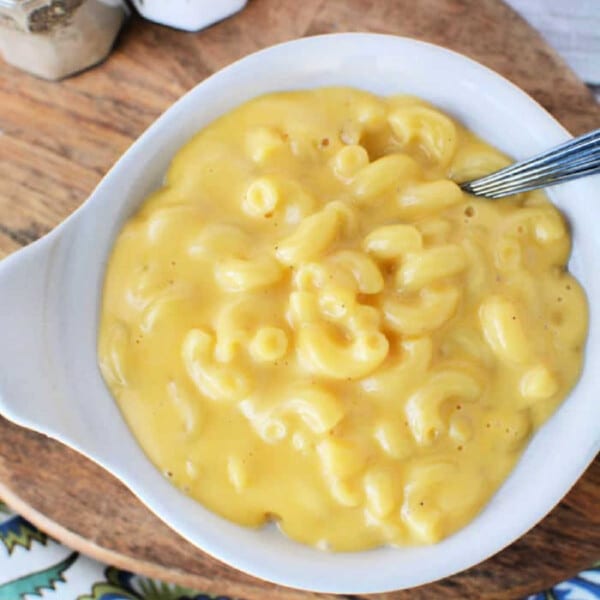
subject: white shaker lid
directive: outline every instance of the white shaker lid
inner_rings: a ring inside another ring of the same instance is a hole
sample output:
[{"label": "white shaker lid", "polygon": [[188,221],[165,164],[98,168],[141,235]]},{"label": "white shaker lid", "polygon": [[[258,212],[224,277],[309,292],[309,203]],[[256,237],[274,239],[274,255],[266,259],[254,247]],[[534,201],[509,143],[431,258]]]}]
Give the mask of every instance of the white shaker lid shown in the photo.
[{"label": "white shaker lid", "polygon": [[247,0],[150,0],[132,0],[139,13],[144,17],[157,23],[188,31],[197,31],[228,17],[242,9],[246,5]]}]

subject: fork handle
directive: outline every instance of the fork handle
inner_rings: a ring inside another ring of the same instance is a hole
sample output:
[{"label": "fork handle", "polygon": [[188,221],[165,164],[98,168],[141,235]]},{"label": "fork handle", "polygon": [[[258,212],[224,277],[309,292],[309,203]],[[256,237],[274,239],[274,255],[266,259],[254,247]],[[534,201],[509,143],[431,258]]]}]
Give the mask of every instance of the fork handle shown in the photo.
[{"label": "fork handle", "polygon": [[462,183],[460,186],[463,191],[479,196],[490,198],[498,198],[549,186],[600,172],[600,128],[573,139],[550,150],[523,161],[518,162],[484,177]]}]

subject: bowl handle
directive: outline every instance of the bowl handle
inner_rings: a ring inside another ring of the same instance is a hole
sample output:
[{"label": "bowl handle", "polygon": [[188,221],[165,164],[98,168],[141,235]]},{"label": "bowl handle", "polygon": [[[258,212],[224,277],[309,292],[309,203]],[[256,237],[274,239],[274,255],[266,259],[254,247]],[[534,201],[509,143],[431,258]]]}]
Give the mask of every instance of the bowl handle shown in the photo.
[{"label": "bowl handle", "polygon": [[51,362],[54,358],[49,345],[48,326],[57,319],[47,314],[50,305],[46,301],[52,280],[52,266],[59,248],[64,240],[66,229],[62,225],[43,238],[0,261],[0,414],[18,424],[59,438],[69,433],[69,421],[65,419],[64,400],[60,396],[60,386]]}]

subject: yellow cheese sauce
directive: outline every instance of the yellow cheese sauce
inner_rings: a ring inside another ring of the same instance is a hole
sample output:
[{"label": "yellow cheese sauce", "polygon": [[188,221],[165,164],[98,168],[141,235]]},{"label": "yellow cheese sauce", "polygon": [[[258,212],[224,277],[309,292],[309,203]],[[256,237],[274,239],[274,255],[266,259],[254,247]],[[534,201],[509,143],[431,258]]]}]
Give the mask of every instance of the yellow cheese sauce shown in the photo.
[{"label": "yellow cheese sauce", "polygon": [[510,161],[446,115],[414,97],[381,98],[354,89],[328,88],[267,95],[244,104],[197,133],[174,157],[163,187],[148,198],[118,236],[106,273],[98,347],[100,368],[133,433],[154,464],[179,488],[216,513],[246,526],[259,526],[272,518],[288,536],[304,543],[344,551],[391,545],[434,543],[471,521],[507,477],[533,432],[551,415],[578,379],[587,329],[587,306],[583,290],[565,268],[570,252],[570,235],[561,215],[539,191],[493,202],[464,195],[454,182],[491,172]]}]

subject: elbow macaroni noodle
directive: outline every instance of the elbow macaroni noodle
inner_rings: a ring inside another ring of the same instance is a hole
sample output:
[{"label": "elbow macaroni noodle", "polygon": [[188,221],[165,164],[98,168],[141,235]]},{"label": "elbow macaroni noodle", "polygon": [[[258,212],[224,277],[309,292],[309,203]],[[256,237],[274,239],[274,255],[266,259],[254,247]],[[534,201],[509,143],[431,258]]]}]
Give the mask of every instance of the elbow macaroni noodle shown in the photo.
[{"label": "elbow macaroni noodle", "polygon": [[437,542],[472,520],[509,474],[531,434],[550,416],[578,379],[587,329],[587,305],[582,289],[566,270],[571,238],[560,214],[539,191],[493,202],[465,196],[451,178],[479,176],[507,164],[507,159],[440,111],[413,97],[379,98],[358,90],[332,88],[267,95],[244,104],[195,135],[175,156],[163,188],[154,193],[126,225],[116,243],[106,274],[99,340],[99,362],[104,378],[145,452],[173,483],[209,508],[238,523],[254,527],[274,518],[285,533],[302,542],[336,550]]}]

